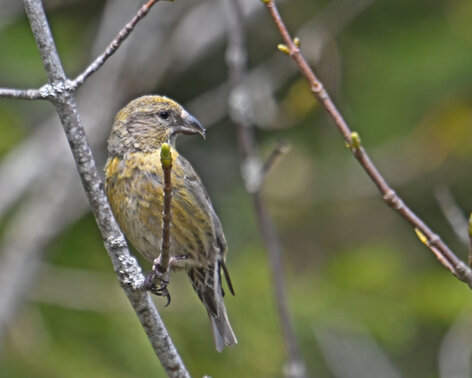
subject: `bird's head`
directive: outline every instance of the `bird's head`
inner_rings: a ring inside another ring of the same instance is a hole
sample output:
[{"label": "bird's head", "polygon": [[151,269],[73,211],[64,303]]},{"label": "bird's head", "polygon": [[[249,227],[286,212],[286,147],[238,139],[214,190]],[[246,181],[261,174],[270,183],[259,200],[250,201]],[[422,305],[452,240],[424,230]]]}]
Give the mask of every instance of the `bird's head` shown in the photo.
[{"label": "bird's head", "polygon": [[167,143],[174,144],[176,137],[180,134],[192,135],[193,134],[199,134],[205,138],[205,130],[196,118],[187,112],[181,105],[174,101],[163,96],[143,96],[132,101],[117,113],[108,141],[108,150],[111,156],[122,156],[128,152],[153,152],[159,149],[163,143]]}]

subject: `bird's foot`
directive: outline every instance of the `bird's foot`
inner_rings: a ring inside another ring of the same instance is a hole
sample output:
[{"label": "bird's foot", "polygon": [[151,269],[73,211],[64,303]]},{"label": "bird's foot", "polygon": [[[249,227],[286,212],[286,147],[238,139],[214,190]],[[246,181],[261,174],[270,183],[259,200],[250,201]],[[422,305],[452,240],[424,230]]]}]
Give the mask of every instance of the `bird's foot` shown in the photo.
[{"label": "bird's foot", "polygon": [[168,274],[163,274],[156,269],[155,270],[154,265],[152,270],[146,274],[144,288],[149,291],[154,295],[166,297],[167,299],[166,308],[170,304],[171,298],[167,287],[169,283]]},{"label": "bird's foot", "polygon": [[167,298],[167,302],[165,306],[166,307],[170,304],[171,300],[170,294],[167,288],[170,282],[170,271],[173,266],[178,264],[178,263],[187,259],[186,255],[170,257],[169,261],[166,267],[163,267],[161,261],[161,256],[155,259],[153,265],[152,269],[146,276],[144,285],[145,289],[158,296],[162,296]]}]

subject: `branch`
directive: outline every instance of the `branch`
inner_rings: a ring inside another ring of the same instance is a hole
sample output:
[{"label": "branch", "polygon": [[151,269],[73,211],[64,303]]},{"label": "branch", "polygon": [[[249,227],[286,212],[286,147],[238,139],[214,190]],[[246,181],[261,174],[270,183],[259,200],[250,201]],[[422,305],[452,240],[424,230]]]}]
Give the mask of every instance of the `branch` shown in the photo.
[{"label": "branch", "polygon": [[[169,376],[174,377],[188,377],[189,375],[172,342],[148,293],[140,290],[144,280],[141,270],[135,258],[131,256],[124,237],[112,213],[103,188],[103,184],[101,180],[77,110],[75,100],[71,92],[66,90],[58,93],[51,101],[55,107],[61,121],[86,193],[106,248],[121,284],[139,319],[162,365]],[[50,83],[53,88],[61,87],[66,88],[67,79],[61,64],[47,21],[42,4],[40,0],[25,0],[24,4],[33,34]]]},{"label": "branch", "polygon": [[133,30],[137,23],[147,15],[153,5],[160,0],[150,0],[142,6],[135,15],[124,27],[110,43],[102,54],[101,54],[79,75],[70,83],[72,89],[76,89],[85,82],[85,80],[99,69],[116,51]]},{"label": "branch", "polygon": [[[231,120],[236,126],[238,141],[242,163],[243,178],[247,189],[252,194],[254,210],[256,214],[259,229],[266,248],[271,269],[277,310],[282,329],[288,360],[285,367],[285,377],[306,377],[306,369],[296,339],[293,328],[286,295],[282,257],[282,248],[274,225],[259,191],[260,185],[255,186],[248,181],[249,177],[245,175],[250,167],[254,165],[257,176],[257,182],[261,178],[262,164],[257,152],[257,147],[251,123],[246,115],[251,112],[251,105],[244,84],[246,53],[246,47],[244,41],[243,23],[241,5],[239,0],[229,0],[228,35],[228,44],[226,55],[231,90],[229,98],[229,112]],[[269,168],[279,153],[276,153],[265,167]]]},{"label": "branch", "polygon": [[[67,87],[67,90],[71,91],[75,90],[83,84],[87,78],[97,71],[117,50],[134,29],[137,23],[147,15],[153,5],[160,0],[150,0],[140,8],[134,17],[130,20],[110,43],[102,54],[101,54],[79,75],[72,81],[68,80],[64,82]],[[51,98],[57,95],[57,88],[46,85],[38,89],[28,89],[24,90],[20,89],[0,88],[0,97],[33,100],[42,100]]]},{"label": "branch", "polygon": [[265,177],[277,162],[283,154],[286,154],[290,149],[290,145],[287,141],[281,140],[277,145],[271,152],[269,156],[264,163],[262,169],[261,176],[261,183],[263,182]]},{"label": "branch", "polygon": [[254,150],[243,162],[242,167],[243,179],[245,183],[246,190],[251,194],[260,191],[266,177],[269,172],[283,154],[287,153],[289,151],[290,147],[289,143],[285,141],[280,141],[270,154],[263,164],[261,160]]},{"label": "branch", "polygon": [[18,89],[4,88],[0,88],[0,97],[7,98],[23,99],[28,100],[32,100],[47,99],[48,95],[47,91],[42,91],[42,89]]},{"label": "branch", "polygon": [[170,256],[169,252],[171,244],[170,233],[170,229],[172,217],[171,211],[172,191],[172,183],[171,179],[172,165],[172,156],[170,146],[166,143],[161,146],[161,161],[164,177],[164,184],[163,193],[164,197],[163,216],[163,222],[162,231],[163,231],[161,252],[159,262],[157,266],[158,270],[162,273],[166,273],[169,266]]},{"label": "branch", "polygon": [[299,48],[288,32],[273,0],[262,0],[274,21],[285,43],[278,48],[285,52],[294,60],[302,74],[307,79],[312,93],[328,113],[341,133],[354,156],[359,162],[379,190],[384,201],[398,213],[417,230],[417,234],[424,237],[424,243],[436,256],[443,265],[447,268],[460,280],[472,287],[472,270],[454,254],[450,249],[403,201],[388,184],[379,172],[362,146],[360,139],[357,134],[352,132],[321,83],[316,76],[301,53]]},{"label": "branch", "polygon": [[[164,177],[163,192],[163,212],[161,254],[154,260],[152,270],[146,277],[145,288],[155,295],[164,296],[167,298],[166,308],[171,302],[171,297],[167,287],[169,283],[170,269],[172,264],[183,257],[170,257],[170,251],[171,243],[170,230],[172,218],[171,208],[172,198],[172,183],[171,179],[172,167],[172,154],[170,145],[163,142],[160,152],[160,159]],[[157,279],[160,285],[156,286],[154,282]]]}]

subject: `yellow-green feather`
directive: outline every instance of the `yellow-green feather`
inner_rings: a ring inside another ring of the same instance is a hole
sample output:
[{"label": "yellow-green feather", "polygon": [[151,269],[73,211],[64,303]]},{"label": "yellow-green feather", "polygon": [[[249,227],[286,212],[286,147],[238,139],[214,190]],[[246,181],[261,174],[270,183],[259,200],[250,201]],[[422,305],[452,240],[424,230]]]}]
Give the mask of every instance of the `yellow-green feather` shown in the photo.
[{"label": "yellow-green feather", "polygon": [[[138,250],[143,236],[136,229],[134,222],[138,221],[145,225],[147,231],[160,238],[162,233],[163,192],[162,186],[163,174],[160,159],[160,150],[153,153],[136,153],[130,154],[124,159],[116,157],[109,160],[105,168],[106,178],[106,189],[113,212],[122,230],[131,242]],[[200,202],[195,197],[195,193],[190,192],[187,187],[185,173],[179,163],[173,164],[172,175],[173,192],[171,237],[174,252],[177,249],[190,254],[197,266],[208,257],[209,250],[213,247],[214,232],[211,215],[206,208],[199,206]],[[157,257],[160,252],[160,243],[155,248],[152,259]],[[172,156],[174,163],[179,156],[176,150],[172,148]],[[149,259],[151,259],[150,253],[145,251],[139,251]],[[154,173],[160,182],[151,178]]]}]

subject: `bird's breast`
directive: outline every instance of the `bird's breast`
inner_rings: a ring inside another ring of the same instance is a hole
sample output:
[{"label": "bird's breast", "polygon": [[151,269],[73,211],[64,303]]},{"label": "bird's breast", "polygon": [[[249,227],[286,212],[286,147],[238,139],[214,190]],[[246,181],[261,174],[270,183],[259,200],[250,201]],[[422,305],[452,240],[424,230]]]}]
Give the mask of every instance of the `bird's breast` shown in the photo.
[{"label": "bird's breast", "polygon": [[[110,158],[105,168],[106,180],[106,190],[112,210],[124,234],[135,248],[147,259],[151,261],[158,256],[161,250],[163,201],[163,174],[159,153],[148,154],[140,153],[135,153],[123,158]],[[186,173],[179,162],[178,158],[173,158],[172,176],[173,196],[172,200],[171,249],[171,255],[189,255],[188,264],[201,266],[212,253],[215,240],[213,227],[208,210],[198,199],[193,187],[186,182]]]}]

